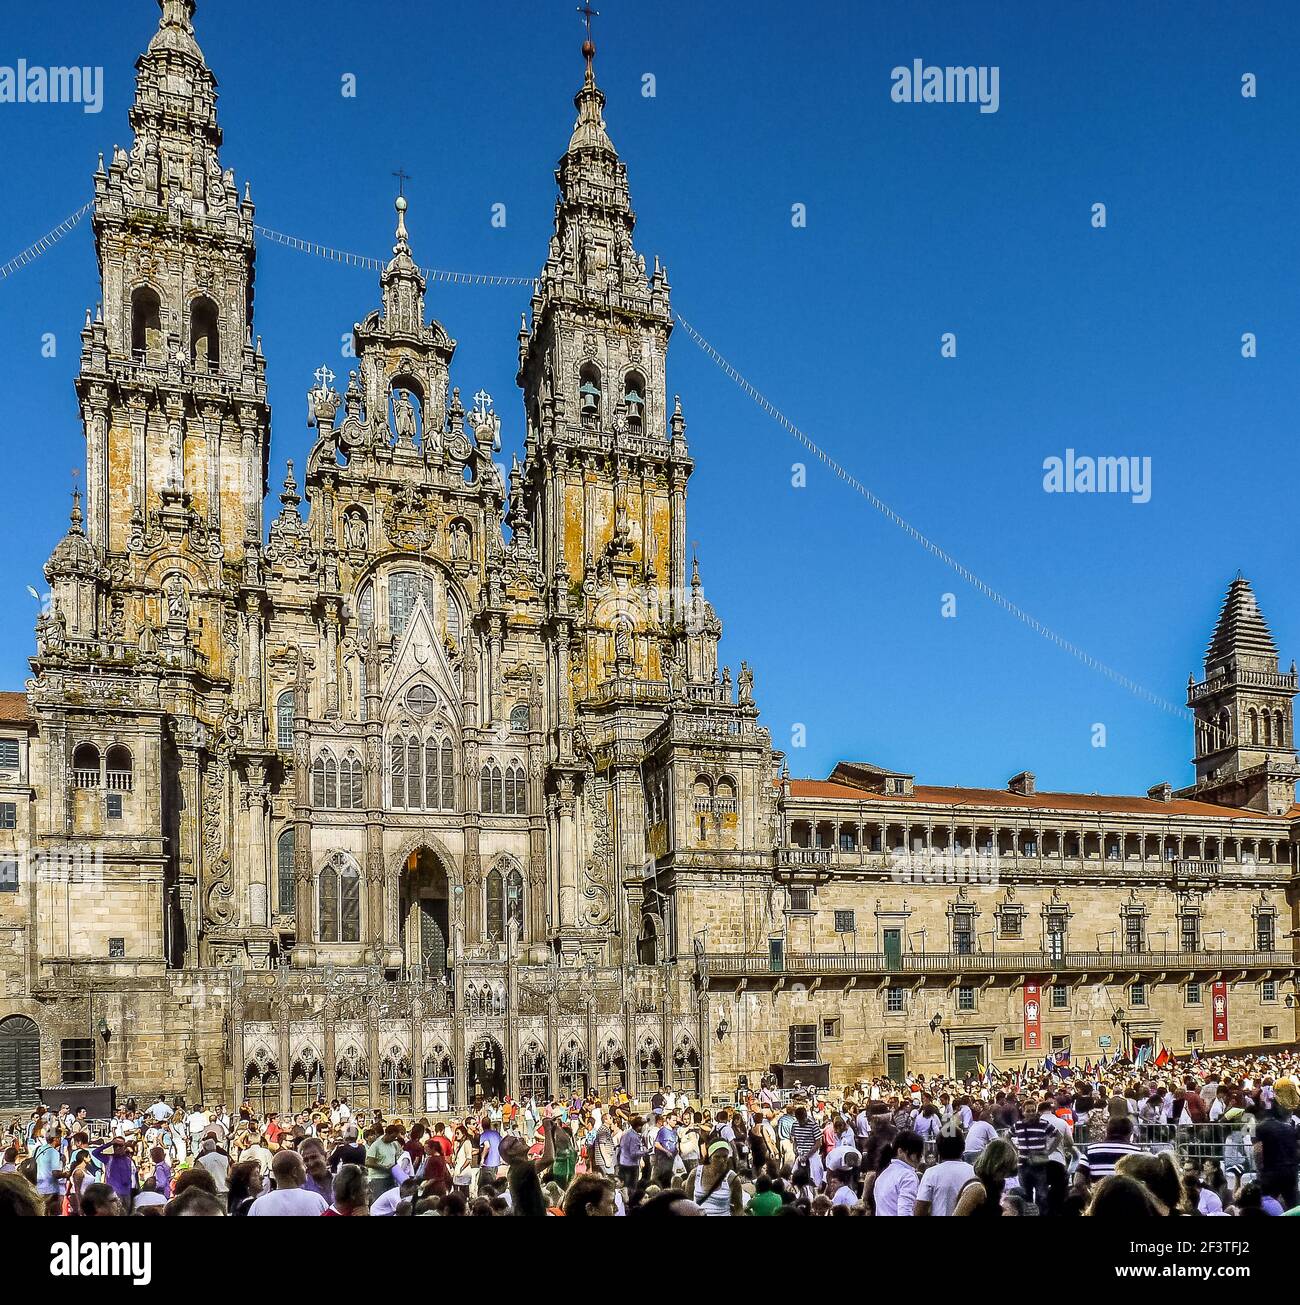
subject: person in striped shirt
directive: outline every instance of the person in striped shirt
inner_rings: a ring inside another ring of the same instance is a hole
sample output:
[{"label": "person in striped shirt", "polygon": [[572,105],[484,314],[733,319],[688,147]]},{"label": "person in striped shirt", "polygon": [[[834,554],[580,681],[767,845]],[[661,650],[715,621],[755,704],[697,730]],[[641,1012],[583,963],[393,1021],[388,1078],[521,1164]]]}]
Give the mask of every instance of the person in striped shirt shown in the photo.
[{"label": "person in striped shirt", "polygon": [[1120,1158],[1125,1155],[1141,1152],[1142,1148],[1130,1140],[1133,1132],[1133,1121],[1126,1114],[1109,1119],[1106,1131],[1106,1138],[1103,1142],[1087,1145],[1079,1161],[1079,1168],[1087,1171],[1090,1183],[1094,1184],[1113,1173]]}]

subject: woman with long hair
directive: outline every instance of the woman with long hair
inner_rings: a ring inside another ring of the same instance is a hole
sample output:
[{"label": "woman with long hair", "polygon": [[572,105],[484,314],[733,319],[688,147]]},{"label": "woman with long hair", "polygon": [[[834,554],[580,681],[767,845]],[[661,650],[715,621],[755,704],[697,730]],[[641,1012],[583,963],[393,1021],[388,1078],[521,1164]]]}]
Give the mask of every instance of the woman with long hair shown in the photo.
[{"label": "woman with long hair", "polygon": [[742,1196],[739,1180],[732,1167],[734,1153],[730,1144],[724,1140],[717,1140],[708,1145],[705,1163],[696,1170],[693,1192],[695,1202],[707,1216],[732,1216],[742,1213]]},{"label": "woman with long hair", "polygon": [[1006,1180],[1018,1172],[1019,1158],[1015,1146],[1005,1139],[995,1138],[986,1145],[974,1162],[975,1178],[968,1181],[959,1193],[953,1212],[954,1216],[987,1217],[1000,1217],[1005,1213],[1002,1203]]}]

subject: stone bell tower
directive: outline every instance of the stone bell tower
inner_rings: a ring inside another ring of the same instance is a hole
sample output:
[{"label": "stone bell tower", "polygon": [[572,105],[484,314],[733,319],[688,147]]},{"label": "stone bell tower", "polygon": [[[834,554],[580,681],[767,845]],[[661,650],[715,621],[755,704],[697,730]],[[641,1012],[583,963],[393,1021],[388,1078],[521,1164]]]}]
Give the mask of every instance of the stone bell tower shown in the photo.
[{"label": "stone bell tower", "polygon": [[87,444],[86,531],[91,546],[109,553],[138,552],[160,536],[207,557],[237,559],[248,540],[261,540],[269,428],[263,357],[251,338],[254,268],[253,206],[247,190],[240,200],[233,173],[221,169],[216,82],[194,38],[194,0],[159,0],[162,14],[158,29],[137,63],[137,93],[129,116],[134,138],[129,152],[115,146],[107,168],[102,157],[95,175],[94,227],[101,280],[101,308],[86,321],[78,389]]},{"label": "stone bell tower", "polygon": [[593,43],[583,45],[586,76],[575,99],[577,121],[556,173],[558,187],[554,231],[531,305],[531,323],[520,328],[518,381],[524,392],[527,426],[522,495],[548,581],[569,591],[564,601],[583,612],[577,626],[583,646],[576,668],[579,694],[612,676],[666,679],[665,642],[669,637],[671,595],[686,593],[685,484],[692,468],[679,404],[669,405],[666,393],[666,352],[672,325],[667,274],[657,261],[651,273],[633,245],[634,222],[626,171],[608,135],[603,116],[605,97],[595,81]]},{"label": "stone bell tower", "polygon": [[1203,681],[1189,677],[1188,702],[1196,717],[1195,794],[1204,799],[1279,814],[1291,808],[1300,771],[1296,758],[1292,701],[1298,691],[1295,663],[1286,674],[1279,671],[1279,653],[1248,581],[1239,574],[1231,583],[1206,654]]}]

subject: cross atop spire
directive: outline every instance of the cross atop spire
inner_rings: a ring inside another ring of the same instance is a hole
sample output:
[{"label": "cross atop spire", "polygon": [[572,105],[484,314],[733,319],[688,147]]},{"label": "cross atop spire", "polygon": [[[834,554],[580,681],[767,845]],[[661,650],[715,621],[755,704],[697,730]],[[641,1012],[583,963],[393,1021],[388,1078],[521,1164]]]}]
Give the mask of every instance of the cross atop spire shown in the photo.
[{"label": "cross atop spire", "polygon": [[578,7],[576,11],[583,15],[585,24],[587,41],[591,42],[591,22],[592,18],[600,16],[600,11],[592,9],[589,0],[585,0],[584,5]]},{"label": "cross atop spire", "polygon": [[399,181],[399,196],[404,195],[404,181],[413,179],[410,174],[406,174],[403,168],[399,164],[399,168],[391,174]]}]

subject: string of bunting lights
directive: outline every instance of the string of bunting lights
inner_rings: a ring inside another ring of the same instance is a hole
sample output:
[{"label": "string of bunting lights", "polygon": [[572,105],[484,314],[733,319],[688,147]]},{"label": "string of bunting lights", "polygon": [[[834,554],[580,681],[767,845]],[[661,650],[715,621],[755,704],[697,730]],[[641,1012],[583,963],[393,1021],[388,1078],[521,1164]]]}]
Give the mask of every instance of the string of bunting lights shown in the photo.
[{"label": "string of bunting lights", "polygon": [[[982,579],[858,480],[757,389],[680,313],[674,313],[677,322],[703,354],[754,403],[873,508],[961,578],[967,584],[1048,642],[1141,700],[1180,718],[1193,719],[1192,711],[1153,692],[1052,629]],[[386,261],[337,249],[255,224],[254,232],[273,243],[344,266],[382,272]],[[0,268],[0,281],[34,261],[69,234],[92,207],[89,202]],[[480,286],[534,286],[535,278],[460,272],[434,268],[419,268],[425,279],[444,283]]]}]

